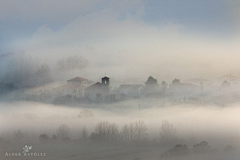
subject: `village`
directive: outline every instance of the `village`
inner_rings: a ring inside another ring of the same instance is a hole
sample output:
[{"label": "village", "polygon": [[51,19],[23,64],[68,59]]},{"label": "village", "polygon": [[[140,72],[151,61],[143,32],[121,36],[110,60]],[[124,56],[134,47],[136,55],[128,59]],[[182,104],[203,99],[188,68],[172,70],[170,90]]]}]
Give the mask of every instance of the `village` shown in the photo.
[{"label": "village", "polygon": [[123,82],[111,82],[111,77],[104,75],[99,82],[94,82],[85,78],[77,77],[68,80],[64,83],[61,83],[54,86],[53,85],[35,86],[30,86],[20,89],[21,99],[29,101],[38,101],[58,104],[81,103],[111,103],[128,100],[135,99],[153,98],[163,100],[167,103],[176,104],[182,103],[205,104],[213,104],[223,106],[234,103],[237,103],[240,96],[239,88],[240,84],[240,78],[229,74],[218,78],[215,80],[209,80],[201,78],[195,78],[186,80],[182,82],[176,78],[169,84],[167,82],[163,81],[159,83],[157,79],[152,76],[149,76],[146,81],[142,83],[135,80]]}]

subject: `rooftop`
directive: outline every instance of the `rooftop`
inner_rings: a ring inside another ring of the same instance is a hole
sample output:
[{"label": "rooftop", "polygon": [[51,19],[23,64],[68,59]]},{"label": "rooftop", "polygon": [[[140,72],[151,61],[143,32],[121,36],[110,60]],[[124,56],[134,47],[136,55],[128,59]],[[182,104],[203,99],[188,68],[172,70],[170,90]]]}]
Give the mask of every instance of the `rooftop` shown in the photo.
[{"label": "rooftop", "polygon": [[86,81],[88,80],[80,77],[76,77],[67,81]]}]

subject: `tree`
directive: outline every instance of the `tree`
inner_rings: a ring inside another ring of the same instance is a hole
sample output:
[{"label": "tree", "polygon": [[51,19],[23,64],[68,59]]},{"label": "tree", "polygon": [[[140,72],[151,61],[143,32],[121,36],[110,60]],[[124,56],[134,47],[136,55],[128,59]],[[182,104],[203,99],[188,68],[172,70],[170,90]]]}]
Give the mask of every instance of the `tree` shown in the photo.
[{"label": "tree", "polygon": [[25,55],[27,54],[22,53],[18,54],[17,54],[12,57],[6,62],[6,66],[3,67],[7,69],[6,70],[3,79],[4,77],[3,81],[10,83],[12,83],[17,86],[21,86],[31,85],[35,85],[35,81],[34,80],[35,76],[34,75],[36,70],[36,66],[40,65],[39,64],[39,62],[34,59],[30,56]]},{"label": "tree", "polygon": [[88,65],[88,61],[82,57],[80,56],[78,56],[74,55],[76,56],[71,56],[58,60],[57,65],[56,63],[57,70],[62,71],[67,71],[80,70],[84,68]]},{"label": "tree", "polygon": [[212,151],[213,150],[212,147],[207,143],[209,142],[203,141],[202,142],[193,146],[192,151],[194,153],[208,153]]},{"label": "tree", "polygon": [[52,81],[51,75],[51,71],[48,65],[46,64],[40,64],[42,65],[38,66],[36,73],[37,79],[41,85],[42,84],[48,83]]},{"label": "tree", "polygon": [[122,141],[126,141],[127,142],[131,140],[131,134],[129,125],[124,125],[122,128],[120,133]]},{"label": "tree", "polygon": [[171,142],[176,139],[176,134],[177,132],[173,124],[172,124],[166,120],[162,122],[162,127],[161,125],[160,132],[161,140],[164,142]]},{"label": "tree", "polygon": [[51,138],[52,143],[53,142],[56,142],[57,140],[57,136],[54,134]]},{"label": "tree", "polygon": [[57,129],[56,133],[58,138],[62,140],[63,139],[68,137],[70,132],[70,129],[67,124],[61,124]]},{"label": "tree", "polygon": [[172,82],[172,85],[175,85],[180,84],[180,79],[175,78]]},{"label": "tree", "polygon": [[107,141],[114,141],[118,140],[119,136],[119,132],[118,127],[115,123],[111,123],[104,121],[106,122],[99,122],[95,127],[95,132],[91,135],[92,139],[96,140]]},{"label": "tree", "polygon": [[14,132],[14,137],[17,141],[21,141],[24,136],[22,132],[20,131],[22,130],[17,130],[15,131]]},{"label": "tree", "polygon": [[136,121],[135,123],[131,123],[128,125],[124,125],[122,128],[120,133],[122,141],[129,142],[136,141],[140,141],[146,138],[147,134],[147,128],[143,121]]},{"label": "tree", "polygon": [[156,79],[151,76],[149,76],[149,77],[145,83],[145,85],[157,85],[157,79]]},{"label": "tree", "polygon": [[6,59],[5,63],[0,65],[6,65],[3,68],[2,74],[0,75],[1,81],[6,83],[10,83],[16,86],[17,87],[22,87],[38,85],[42,85],[46,83],[49,83],[51,79],[51,71],[47,64],[43,64],[35,57],[30,56],[32,55],[27,55],[23,53],[22,53],[9,57],[9,59]]},{"label": "tree", "polygon": [[4,94],[15,90],[18,88],[12,83],[6,83],[0,82],[0,94]]},{"label": "tree", "polygon": [[134,128],[136,133],[137,133],[138,141],[140,141],[145,138],[146,138],[147,133],[145,132],[147,132],[147,128],[143,121],[139,121],[141,120],[137,121],[136,120]]},{"label": "tree", "polygon": [[145,92],[147,93],[156,92],[158,90],[159,86],[157,82],[157,79],[156,79],[151,76],[150,76],[145,83]]},{"label": "tree", "polygon": [[41,134],[39,137],[40,142],[45,143],[49,141],[49,137],[45,134]]},{"label": "tree", "polygon": [[84,141],[86,141],[88,139],[89,135],[86,127],[84,126],[81,132],[80,139]]},{"label": "tree", "polygon": [[166,151],[159,156],[163,157],[178,156],[180,156],[187,155],[191,153],[191,151],[188,146],[184,144],[185,145],[179,144],[174,147]]}]

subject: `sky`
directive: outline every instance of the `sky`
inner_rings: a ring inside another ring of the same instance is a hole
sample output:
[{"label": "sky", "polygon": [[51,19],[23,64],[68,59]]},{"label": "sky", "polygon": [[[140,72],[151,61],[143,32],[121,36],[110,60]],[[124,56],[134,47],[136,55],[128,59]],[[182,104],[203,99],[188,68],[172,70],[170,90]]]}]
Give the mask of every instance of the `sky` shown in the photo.
[{"label": "sky", "polygon": [[0,54],[15,53],[19,53],[23,52],[30,56],[37,57],[52,64],[59,58],[70,55],[80,55],[87,59],[90,63],[89,67],[81,73],[84,77],[95,78],[106,73],[113,77],[135,77],[146,78],[150,74],[161,80],[165,79],[169,80],[176,77],[185,78],[203,77],[207,78],[218,77],[230,73],[240,76],[239,65],[238,59],[240,58],[239,49],[239,31],[240,27],[239,18],[240,2],[233,0],[131,0],[90,0],[43,0],[39,1],[25,0],[0,0]]}]

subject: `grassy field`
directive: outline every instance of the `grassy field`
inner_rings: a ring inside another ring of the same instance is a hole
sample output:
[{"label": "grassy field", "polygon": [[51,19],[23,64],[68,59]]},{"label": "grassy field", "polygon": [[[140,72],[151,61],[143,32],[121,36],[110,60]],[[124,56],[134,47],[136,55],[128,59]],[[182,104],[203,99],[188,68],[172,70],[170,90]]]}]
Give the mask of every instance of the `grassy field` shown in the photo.
[{"label": "grassy field", "polygon": [[193,154],[186,156],[182,156],[162,158],[161,159],[160,154],[166,150],[165,148],[155,147],[139,147],[127,146],[101,145],[97,144],[93,145],[66,144],[36,144],[32,145],[32,150],[29,151],[29,153],[46,153],[46,157],[29,157],[23,156],[23,147],[25,146],[20,144],[14,145],[12,144],[7,146],[8,147],[4,149],[8,152],[21,152],[22,156],[18,157],[6,157],[3,148],[0,157],[1,160],[60,160],[141,160],[159,160],[163,159],[172,160],[239,160],[239,157],[237,151],[225,154],[227,153],[219,152],[208,154]]}]

